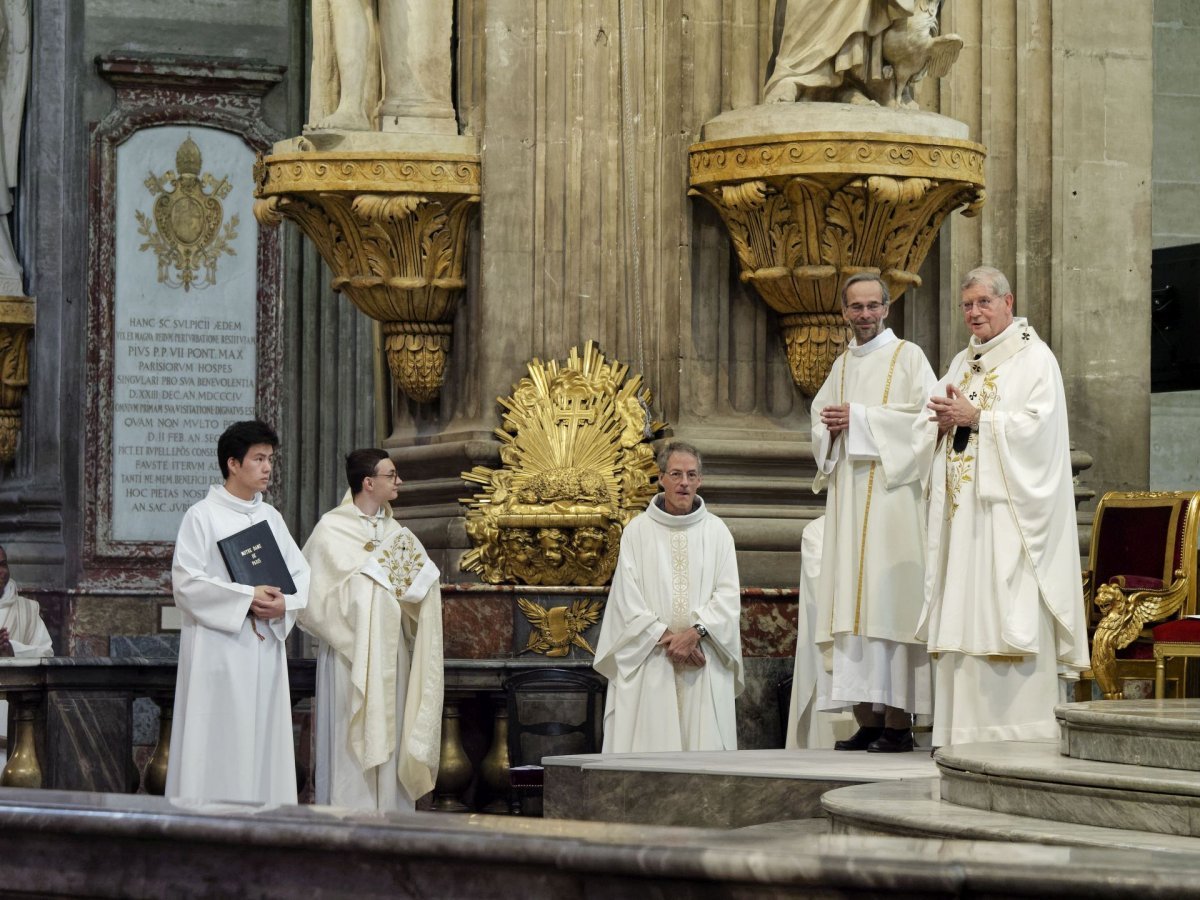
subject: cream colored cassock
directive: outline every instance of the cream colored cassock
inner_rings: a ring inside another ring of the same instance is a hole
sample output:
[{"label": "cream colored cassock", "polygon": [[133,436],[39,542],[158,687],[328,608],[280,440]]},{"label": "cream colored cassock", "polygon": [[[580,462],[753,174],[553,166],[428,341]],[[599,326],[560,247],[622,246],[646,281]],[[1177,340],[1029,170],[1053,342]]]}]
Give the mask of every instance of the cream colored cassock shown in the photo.
[{"label": "cream colored cassock", "polygon": [[[8,630],[14,658],[33,658],[53,656],[52,640],[40,616],[40,605],[35,601],[20,595],[15,582],[11,578],[0,596],[0,626]],[[0,736],[7,736],[8,710],[8,700],[0,700]],[[0,753],[0,759],[6,759],[5,753]]]},{"label": "cream colored cassock", "polygon": [[[173,597],[182,617],[177,683],[166,789],[166,796],[215,801],[243,801],[276,804],[297,802],[296,770],[285,641],[308,594],[309,568],[278,512],[257,494],[252,501],[243,501],[216,484],[205,497],[185,513],[177,539],[172,568]],[[261,521],[267,521],[298,591],[286,597],[286,615],[268,622],[247,617],[255,588],[232,582],[216,542]]]},{"label": "cream colored cassock", "polygon": [[1060,371],[1052,352],[1022,317],[1016,319],[1004,332],[984,344],[974,340],[954,360],[935,392],[944,396],[946,384],[953,383],[982,411],[978,431],[961,454],[952,449],[952,432],[946,435],[934,460],[930,488],[926,599],[919,632],[936,654],[934,746],[977,741],[1057,739],[1058,731],[1053,709],[1060,697],[1059,674],[1073,680],[1088,663],[1079,551],[1064,391]]},{"label": "cream colored cassock", "polygon": [[[594,668],[608,679],[603,753],[737,749],[735,699],[744,689],[740,639],[740,590],[733,539],[724,523],[708,512],[701,498],[694,512],[680,517],[665,512],[656,499],[624,529],[619,557],[598,640]],[[703,667],[674,666],[657,642],[667,628],[680,631],[700,622],[710,632],[699,644],[708,660]]]},{"label": "cream colored cassock", "polygon": [[[924,596],[925,513],[924,490],[935,442],[926,429],[915,427],[929,416],[924,407],[936,378],[920,348],[886,330],[861,347],[855,343],[838,359],[812,404],[812,434],[817,471],[814,492],[829,484],[819,575],[816,582],[816,645],[832,646],[832,674],[819,667],[816,709],[839,710],[863,701],[919,714],[932,713],[931,669],[924,642],[915,636]],[[822,408],[842,403],[850,403],[850,427],[834,439],[819,418]],[[796,650],[812,653],[812,646]]]},{"label": "cream colored cassock", "polygon": [[[374,522],[360,512],[347,494],[342,504],[321,518],[303,550],[313,569],[309,603],[300,618],[300,626],[319,639],[316,705],[316,802],[364,809],[413,809],[416,800],[433,789],[438,767],[443,690],[442,612],[438,570],[414,535],[395,521],[388,505]],[[378,545],[367,551],[368,542]]]}]

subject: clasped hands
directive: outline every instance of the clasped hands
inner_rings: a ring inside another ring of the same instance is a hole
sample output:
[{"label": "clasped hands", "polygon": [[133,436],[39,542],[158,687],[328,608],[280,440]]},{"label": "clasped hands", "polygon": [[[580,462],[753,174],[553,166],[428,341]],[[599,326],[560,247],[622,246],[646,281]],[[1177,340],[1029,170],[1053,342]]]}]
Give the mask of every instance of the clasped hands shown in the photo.
[{"label": "clasped hands", "polygon": [[269,620],[276,619],[284,615],[286,609],[285,602],[285,596],[279,588],[267,585],[259,585],[255,587],[254,594],[250,607],[250,614],[259,619]]},{"label": "clasped hands", "polygon": [[665,630],[656,645],[663,647],[672,664],[699,667],[706,665],[706,658],[699,645],[701,639],[699,633],[692,627],[679,632],[672,632],[669,628]]},{"label": "clasped hands", "polygon": [[850,419],[850,403],[831,405],[822,408],[820,415],[822,423],[828,430],[831,436],[835,437],[842,432],[848,430]]},{"label": "clasped hands", "polygon": [[977,423],[981,410],[976,407],[952,384],[947,384],[945,397],[932,396],[926,408],[934,413],[928,420],[938,422],[939,432],[943,434],[952,428],[963,426],[971,426]]}]

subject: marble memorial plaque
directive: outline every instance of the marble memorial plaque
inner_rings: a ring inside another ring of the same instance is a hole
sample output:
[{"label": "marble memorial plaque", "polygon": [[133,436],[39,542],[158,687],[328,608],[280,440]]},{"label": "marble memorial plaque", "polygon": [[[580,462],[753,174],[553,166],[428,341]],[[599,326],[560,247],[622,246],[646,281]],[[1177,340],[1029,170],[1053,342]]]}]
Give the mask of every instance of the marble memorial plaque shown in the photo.
[{"label": "marble memorial plaque", "polygon": [[140,129],[118,148],[116,168],[112,455],[111,459],[112,539],[119,542],[174,541],[183,513],[221,479],[216,456],[216,439],[229,424],[255,416],[257,359],[257,224],[252,214],[252,169],[254,153],[239,136],[203,126],[165,126]]}]

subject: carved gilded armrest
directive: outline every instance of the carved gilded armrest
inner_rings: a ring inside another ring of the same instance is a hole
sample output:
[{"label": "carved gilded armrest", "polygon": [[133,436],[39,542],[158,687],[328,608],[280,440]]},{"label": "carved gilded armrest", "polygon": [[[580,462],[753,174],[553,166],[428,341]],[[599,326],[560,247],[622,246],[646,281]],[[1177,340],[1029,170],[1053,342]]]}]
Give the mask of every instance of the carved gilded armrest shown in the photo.
[{"label": "carved gilded armrest", "polygon": [[1106,699],[1122,699],[1123,695],[1116,672],[1116,652],[1128,646],[1140,633],[1146,623],[1168,618],[1179,610],[1188,594],[1189,581],[1182,570],[1176,570],[1174,580],[1171,585],[1162,589],[1146,589],[1127,592],[1124,577],[1116,576],[1111,583],[1098,586],[1095,590],[1095,604],[1104,614],[1095,631],[1092,647],[1092,667],[1095,678]]}]

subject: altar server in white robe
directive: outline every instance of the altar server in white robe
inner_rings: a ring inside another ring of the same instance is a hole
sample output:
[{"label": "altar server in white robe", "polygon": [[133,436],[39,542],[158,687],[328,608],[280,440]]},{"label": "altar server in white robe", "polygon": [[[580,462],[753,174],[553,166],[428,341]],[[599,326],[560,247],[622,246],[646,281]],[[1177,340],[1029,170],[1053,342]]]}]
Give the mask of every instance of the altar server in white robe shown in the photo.
[{"label": "altar server in white robe", "polygon": [[415,536],[393,518],[390,502],[396,499],[401,482],[393,463],[382,449],[362,449],[347,455],[346,471],[351,490],[340,505],[323,516],[303,549],[313,569],[309,600],[299,625],[319,639],[315,715],[316,802],[360,809],[414,809],[416,800],[433,789],[438,769],[443,689],[442,610],[438,569]]},{"label": "altar server in white robe", "polygon": [[[35,601],[20,595],[16,582],[11,580],[6,551],[0,546],[0,658],[32,658],[53,656],[52,640],[40,616],[40,605]],[[7,700],[0,700],[0,737],[7,737],[8,705]],[[0,751],[0,765],[6,758],[5,753]]]},{"label": "altar server in white robe", "polygon": [[[817,470],[813,490],[828,486],[819,575],[816,582],[816,645],[831,650],[831,671],[817,667],[817,710],[834,711],[852,707],[859,729],[851,738],[835,742],[836,749],[902,753],[913,750],[912,715],[932,713],[932,687],[929,655],[915,633],[924,597],[925,512],[923,491],[935,443],[918,425],[927,418],[924,407],[936,378],[923,352],[885,327],[891,299],[884,282],[874,274],[857,274],[847,280],[842,297],[843,316],[854,332],[854,339],[837,361],[812,403],[812,437]],[[811,644],[797,647],[797,654],[814,652]]]},{"label": "altar server in white robe", "polygon": [[[17,584],[11,578],[7,555],[4,548],[0,546],[0,657],[31,658],[53,656],[52,639],[40,616],[40,605],[34,600],[20,595]],[[6,720],[0,717],[0,723]]]},{"label": "altar server in white robe", "polygon": [[971,336],[968,347],[955,358],[930,399],[928,428],[937,427],[941,441],[931,474],[926,594],[919,632],[936,655],[934,746],[977,741],[1058,739],[1054,708],[1088,660],[1065,397],[1060,370],[1053,353],[1024,318],[1014,318],[1014,299],[1004,274],[985,266],[968,273],[961,286],[961,308]]},{"label": "altar server in white robe", "polygon": [[[245,801],[271,804],[296,803],[297,791],[291,707],[285,641],[308,594],[309,567],[278,512],[264,501],[278,439],[273,429],[258,420],[232,424],[219,438],[217,450],[224,486],[211,486],[208,495],[185,513],[177,539],[172,567],[173,595],[182,618],[177,682],[166,788],[166,796],[211,801]],[[216,542],[265,520],[269,526],[296,587],[296,593],[285,596],[278,585],[246,585],[233,582]]]},{"label": "altar server in white robe", "polygon": [[735,699],[744,688],[740,638],[740,590],[733,538],[724,523],[710,513],[696,493],[702,478],[702,461],[698,450],[680,440],[668,444],[658,455],[662,492],[625,529],[596,651],[594,668],[608,679],[603,752],[736,750]]}]

